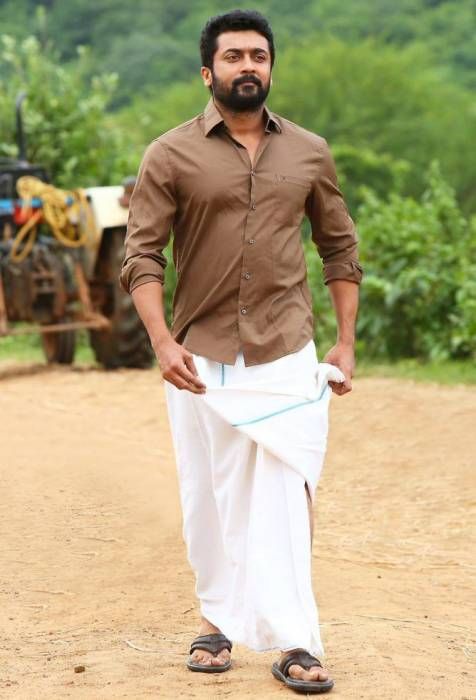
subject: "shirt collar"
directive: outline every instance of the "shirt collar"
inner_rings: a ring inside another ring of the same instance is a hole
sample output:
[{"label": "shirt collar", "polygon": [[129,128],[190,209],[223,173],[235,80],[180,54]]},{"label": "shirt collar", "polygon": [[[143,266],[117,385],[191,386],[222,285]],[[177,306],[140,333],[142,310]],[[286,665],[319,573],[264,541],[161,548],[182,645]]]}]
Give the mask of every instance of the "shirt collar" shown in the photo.
[{"label": "shirt collar", "polygon": [[[211,98],[206,107],[204,113],[204,126],[205,136],[207,136],[219,125],[224,123],[224,119],[214,103],[213,98]],[[266,121],[265,131],[270,132],[273,128],[280,134],[282,130],[278,118],[264,105],[265,123]]]}]

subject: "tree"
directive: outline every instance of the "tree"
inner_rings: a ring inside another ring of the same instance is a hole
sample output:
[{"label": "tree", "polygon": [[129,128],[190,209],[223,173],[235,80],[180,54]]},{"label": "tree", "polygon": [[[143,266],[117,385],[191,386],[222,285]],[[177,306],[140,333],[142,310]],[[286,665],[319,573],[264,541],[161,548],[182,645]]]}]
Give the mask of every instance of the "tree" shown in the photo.
[{"label": "tree", "polygon": [[287,49],[280,58],[276,69],[271,104],[275,110],[307,128],[324,136],[331,145],[349,145],[360,150],[369,149],[379,156],[387,155],[396,160],[407,161],[412,164],[404,183],[408,193],[419,197],[424,187],[424,175],[428,163],[435,158],[439,160],[445,177],[455,189],[466,211],[475,209],[476,193],[472,184],[476,178],[476,161],[468,154],[468,144],[476,142],[476,113],[474,97],[462,88],[451,84],[432,66],[431,55],[420,46],[399,50],[370,41],[353,46],[334,39],[324,41],[317,36],[303,45]]},{"label": "tree", "polygon": [[30,161],[44,165],[49,171],[55,185],[67,187],[116,183],[131,170],[131,159],[119,129],[113,125],[106,111],[115,89],[117,80],[113,74],[87,77],[90,73],[89,55],[87,50],[79,50],[76,63],[66,68],[59,64],[58,56],[50,50],[41,47],[37,39],[33,37],[20,41],[4,34],[0,43],[0,155],[16,157],[14,109],[15,99],[19,92],[25,91],[28,96],[24,112],[28,157]]}]

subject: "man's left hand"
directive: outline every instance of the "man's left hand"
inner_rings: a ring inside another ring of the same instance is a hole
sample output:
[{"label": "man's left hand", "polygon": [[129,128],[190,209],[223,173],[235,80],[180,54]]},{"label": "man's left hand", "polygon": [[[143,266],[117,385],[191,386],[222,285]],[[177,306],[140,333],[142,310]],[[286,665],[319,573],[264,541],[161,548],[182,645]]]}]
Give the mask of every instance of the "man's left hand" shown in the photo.
[{"label": "man's left hand", "polygon": [[352,390],[352,380],[355,364],[355,357],[353,344],[336,343],[329,351],[324,358],[324,362],[337,366],[343,373],[345,377],[345,381],[341,383],[337,382],[329,381],[332,390],[335,394],[340,395],[346,394]]}]

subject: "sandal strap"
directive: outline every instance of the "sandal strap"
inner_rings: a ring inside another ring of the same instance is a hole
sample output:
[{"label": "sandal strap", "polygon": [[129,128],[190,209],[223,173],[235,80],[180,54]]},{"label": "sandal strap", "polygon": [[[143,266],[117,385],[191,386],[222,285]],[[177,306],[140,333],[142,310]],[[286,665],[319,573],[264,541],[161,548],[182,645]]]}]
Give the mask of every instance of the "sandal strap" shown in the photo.
[{"label": "sandal strap", "polygon": [[279,669],[284,676],[288,678],[288,672],[291,665],[296,664],[307,670],[308,670],[314,666],[322,667],[321,662],[304,649],[297,649],[291,651],[283,656],[278,665]]},{"label": "sandal strap", "polygon": [[198,649],[210,652],[215,656],[223,650],[226,649],[231,652],[233,646],[231,641],[224,635],[220,633],[214,633],[216,634],[203,635],[199,636],[191,643],[190,654],[194,651]]}]

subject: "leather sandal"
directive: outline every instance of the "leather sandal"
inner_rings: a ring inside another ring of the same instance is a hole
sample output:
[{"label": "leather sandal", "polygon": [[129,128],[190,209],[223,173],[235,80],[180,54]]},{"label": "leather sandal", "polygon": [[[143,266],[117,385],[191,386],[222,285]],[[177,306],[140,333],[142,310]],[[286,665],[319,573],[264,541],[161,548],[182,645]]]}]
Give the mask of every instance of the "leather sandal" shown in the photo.
[{"label": "leather sandal", "polygon": [[274,677],[282,682],[287,686],[297,692],[314,694],[327,692],[331,690],[335,682],[330,679],[323,681],[308,681],[300,679],[294,679],[289,677],[288,673],[291,666],[296,664],[307,670],[314,666],[318,666],[322,668],[321,662],[315,657],[303,649],[296,649],[284,654],[280,661],[274,663],[271,670]]},{"label": "leather sandal", "polygon": [[[233,644],[225,635],[219,633],[199,636],[192,642],[190,650],[190,655],[196,650],[199,649],[209,652],[215,657],[223,650],[226,649],[231,652]],[[211,673],[219,673],[229,670],[231,666],[231,659],[225,663],[219,665],[203,664],[199,664],[192,660],[190,656],[186,666],[192,671]]]}]

